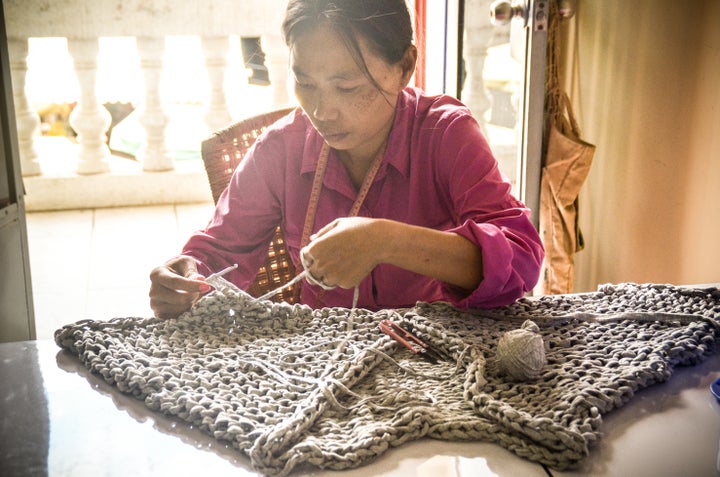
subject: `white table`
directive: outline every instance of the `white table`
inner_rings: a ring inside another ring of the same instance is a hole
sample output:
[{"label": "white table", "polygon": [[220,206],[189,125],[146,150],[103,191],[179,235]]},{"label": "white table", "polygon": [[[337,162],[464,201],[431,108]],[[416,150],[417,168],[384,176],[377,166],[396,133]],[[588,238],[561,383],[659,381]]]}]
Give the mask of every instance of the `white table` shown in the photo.
[{"label": "white table", "polygon": [[[151,412],[139,401],[122,393],[85,369],[77,358],[59,348],[51,341],[0,343],[0,475],[96,476],[191,475],[226,476],[255,476],[244,456],[180,421]],[[607,415],[603,427],[605,435],[579,472],[557,472],[518,457],[495,444],[483,443],[456,443],[426,440],[411,443],[389,451],[369,465],[345,472],[325,472],[309,469],[295,475],[358,477],[363,476],[475,477],[480,476],[567,476],[576,475],[639,476],[710,476],[719,474],[720,406],[710,394],[709,384],[720,376],[720,352],[700,365],[677,369],[670,381],[638,392],[627,405]]]}]

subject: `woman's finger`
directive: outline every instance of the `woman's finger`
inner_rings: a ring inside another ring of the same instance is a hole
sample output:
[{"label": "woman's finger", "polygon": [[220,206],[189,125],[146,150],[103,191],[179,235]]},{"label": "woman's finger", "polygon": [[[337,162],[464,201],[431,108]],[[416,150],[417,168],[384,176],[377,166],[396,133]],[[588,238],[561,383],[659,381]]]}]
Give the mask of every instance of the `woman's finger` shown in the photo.
[{"label": "woman's finger", "polygon": [[319,237],[327,233],[336,227],[337,227],[338,223],[339,223],[339,219],[336,219],[331,222],[323,227],[314,234],[311,235],[309,239],[314,240]]}]

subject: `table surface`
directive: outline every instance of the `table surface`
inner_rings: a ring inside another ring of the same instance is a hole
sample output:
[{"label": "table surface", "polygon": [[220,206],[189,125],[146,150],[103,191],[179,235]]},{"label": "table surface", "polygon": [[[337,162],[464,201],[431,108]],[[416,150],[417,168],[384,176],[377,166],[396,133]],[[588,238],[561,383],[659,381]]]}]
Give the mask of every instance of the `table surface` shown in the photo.
[{"label": "table surface", "polygon": [[[0,475],[19,475],[84,476],[169,475],[256,476],[245,457],[235,450],[178,420],[152,412],[140,401],[119,391],[88,371],[77,358],[47,340],[0,344]],[[387,452],[369,465],[349,471],[331,472],[308,469],[291,475],[351,477],[368,476],[472,477],[483,476],[572,476],[576,475],[611,476],[720,476],[720,405],[710,392],[710,384],[720,376],[720,352],[698,365],[676,369],[669,381],[640,391],[624,406],[606,415],[602,423],[603,438],[591,451],[582,468],[574,472],[558,472],[518,457],[495,444],[478,442],[445,442],[427,439],[409,443]]]}]

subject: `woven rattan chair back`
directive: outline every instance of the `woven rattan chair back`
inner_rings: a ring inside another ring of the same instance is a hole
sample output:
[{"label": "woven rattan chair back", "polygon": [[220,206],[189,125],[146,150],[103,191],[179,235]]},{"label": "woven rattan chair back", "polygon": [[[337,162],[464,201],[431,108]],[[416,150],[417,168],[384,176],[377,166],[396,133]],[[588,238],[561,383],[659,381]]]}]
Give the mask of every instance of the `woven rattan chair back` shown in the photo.
[{"label": "woven rattan chair back", "polygon": [[[265,128],[293,110],[295,108],[285,108],[257,115],[243,120],[215,133],[201,143],[201,153],[215,204],[228,184],[233,172],[257,138]],[[260,296],[290,281],[295,275],[295,268],[287,251],[282,230],[278,227],[268,249],[268,253],[248,291],[253,296]],[[299,301],[299,284],[286,288],[271,299],[293,303]]]}]

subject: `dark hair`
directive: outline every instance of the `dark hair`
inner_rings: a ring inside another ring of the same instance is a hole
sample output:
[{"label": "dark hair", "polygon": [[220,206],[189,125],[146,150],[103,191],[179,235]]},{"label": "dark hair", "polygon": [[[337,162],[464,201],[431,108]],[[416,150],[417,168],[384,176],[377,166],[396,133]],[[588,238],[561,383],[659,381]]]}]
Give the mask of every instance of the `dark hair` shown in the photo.
[{"label": "dark hair", "polygon": [[413,45],[413,30],[410,16],[405,0],[289,0],[282,26],[282,34],[287,45],[291,46],[298,35],[321,24],[331,25],[343,41],[358,66],[375,86],[379,86],[369,71],[358,42],[358,34],[366,39],[373,51],[390,64],[396,64],[401,60],[409,47]]}]

